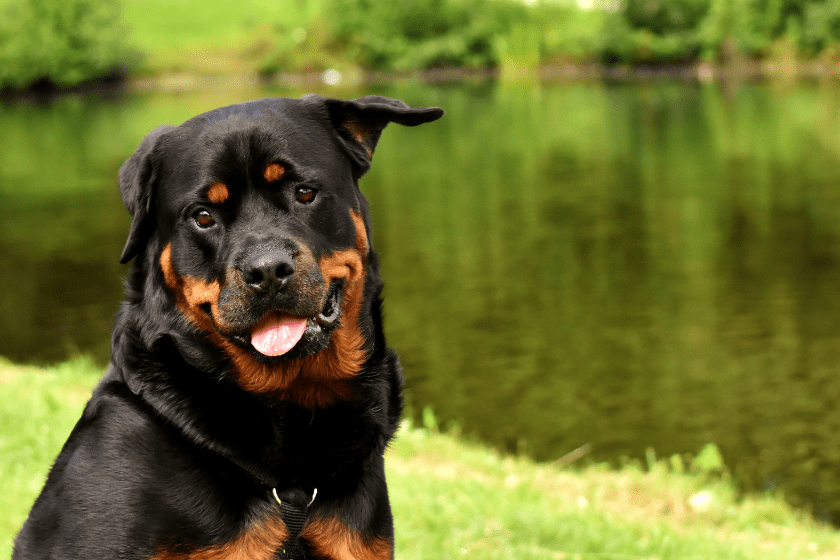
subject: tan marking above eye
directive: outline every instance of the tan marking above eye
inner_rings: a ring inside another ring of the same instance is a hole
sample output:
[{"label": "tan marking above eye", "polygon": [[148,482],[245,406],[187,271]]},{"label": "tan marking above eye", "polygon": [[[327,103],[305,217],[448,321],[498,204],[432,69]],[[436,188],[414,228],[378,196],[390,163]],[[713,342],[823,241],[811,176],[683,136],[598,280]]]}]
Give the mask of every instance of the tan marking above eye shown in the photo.
[{"label": "tan marking above eye", "polygon": [[278,163],[270,163],[266,168],[264,172],[264,176],[267,181],[271,183],[275,182],[281,179],[285,174],[286,170],[283,166]]},{"label": "tan marking above eye", "polygon": [[229,198],[230,194],[228,188],[221,182],[217,182],[211,185],[207,193],[208,200],[213,204],[222,204]]}]

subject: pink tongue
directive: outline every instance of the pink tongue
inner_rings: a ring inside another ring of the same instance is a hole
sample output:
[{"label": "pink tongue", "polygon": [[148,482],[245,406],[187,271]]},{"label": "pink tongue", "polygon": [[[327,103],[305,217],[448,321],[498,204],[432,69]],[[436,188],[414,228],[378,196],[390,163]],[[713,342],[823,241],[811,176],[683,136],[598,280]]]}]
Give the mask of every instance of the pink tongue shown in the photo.
[{"label": "pink tongue", "polygon": [[251,341],[254,348],[263,355],[270,356],[281,356],[293,348],[301,338],[306,327],[306,319],[279,318],[272,320],[267,323],[265,321],[252,332]]}]

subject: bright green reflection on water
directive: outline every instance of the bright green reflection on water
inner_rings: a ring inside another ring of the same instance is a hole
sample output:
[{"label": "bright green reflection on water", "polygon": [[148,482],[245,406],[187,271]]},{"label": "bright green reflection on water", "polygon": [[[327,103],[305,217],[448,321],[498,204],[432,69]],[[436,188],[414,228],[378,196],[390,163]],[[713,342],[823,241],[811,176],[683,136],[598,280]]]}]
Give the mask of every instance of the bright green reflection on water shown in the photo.
[{"label": "bright green reflection on water", "polygon": [[[449,111],[442,121],[413,129],[392,126],[385,132],[363,187],[374,211],[374,243],[383,258],[388,336],[403,358],[414,408],[431,405],[442,419],[458,421],[466,430],[511,451],[523,448],[540,459],[552,459],[589,442],[596,460],[641,455],[649,445],[662,454],[697,452],[706,442],[716,442],[750,488],[783,490],[795,501],[808,501],[819,515],[840,515],[840,367],[840,97],[836,89],[805,85],[783,91],[747,84],[724,93],[718,87],[664,82],[651,84],[403,85],[336,93],[347,96],[375,92],[404,99],[413,105],[441,105]],[[111,319],[121,292],[117,261],[128,225],[115,188],[116,170],[145,132],[162,122],[179,122],[200,111],[249,98],[290,92],[238,91],[175,95],[147,94],[119,100],[64,98],[47,105],[22,103],[0,106],[0,332],[0,353],[21,360],[57,360],[74,348],[106,359]]]}]

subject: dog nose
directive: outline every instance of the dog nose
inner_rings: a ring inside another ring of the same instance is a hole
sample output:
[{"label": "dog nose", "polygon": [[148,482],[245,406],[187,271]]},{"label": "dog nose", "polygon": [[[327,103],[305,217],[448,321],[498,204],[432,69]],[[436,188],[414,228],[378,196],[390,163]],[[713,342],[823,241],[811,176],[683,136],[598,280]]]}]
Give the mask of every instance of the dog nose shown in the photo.
[{"label": "dog nose", "polygon": [[289,252],[280,250],[262,253],[253,257],[245,262],[240,271],[244,282],[255,290],[264,292],[273,289],[282,290],[288,283],[295,271],[295,263],[293,257]]}]

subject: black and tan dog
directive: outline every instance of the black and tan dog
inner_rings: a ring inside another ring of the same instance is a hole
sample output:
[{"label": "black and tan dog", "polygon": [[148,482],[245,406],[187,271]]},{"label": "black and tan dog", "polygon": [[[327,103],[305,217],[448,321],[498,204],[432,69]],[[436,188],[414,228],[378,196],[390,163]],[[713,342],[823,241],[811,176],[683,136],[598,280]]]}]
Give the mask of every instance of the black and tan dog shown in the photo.
[{"label": "black and tan dog", "polygon": [[48,559],[265,560],[283,558],[382,559],[393,558],[393,524],[385,480],[383,454],[401,413],[401,374],[397,356],[386,347],[381,324],[379,263],[371,245],[370,213],[357,181],[368,169],[379,135],[389,122],[412,126],[438,119],[444,112],[437,108],[411,108],[396,100],[372,96],[348,102],[311,95],[300,99],[270,98],[213,110],[176,127],[165,125],[149,134],[119,172],[120,191],[133,219],[122,262],[136,258],[127,280],[127,296],[115,319],[111,364],[51,470],[45,486],[15,542],[13,560]]}]

